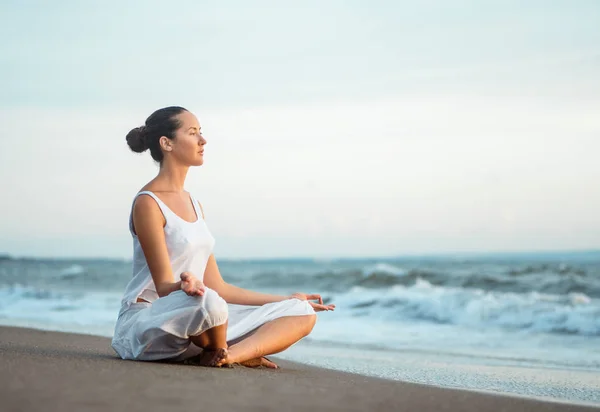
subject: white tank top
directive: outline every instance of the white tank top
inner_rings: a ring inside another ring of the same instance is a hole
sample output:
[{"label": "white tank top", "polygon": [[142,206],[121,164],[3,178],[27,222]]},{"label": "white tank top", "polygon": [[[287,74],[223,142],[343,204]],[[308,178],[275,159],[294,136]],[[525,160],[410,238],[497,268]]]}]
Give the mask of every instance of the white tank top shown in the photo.
[{"label": "white tank top", "polygon": [[123,311],[139,297],[151,302],[159,298],[146,260],[138,238],[133,229],[133,205],[137,197],[143,194],[149,195],[156,201],[162,212],[166,221],[164,229],[166,244],[175,282],[180,280],[180,274],[185,271],[192,272],[198,279],[203,280],[204,273],[208,260],[214,249],[215,239],[210,232],[203,218],[196,199],[189,193],[197,218],[196,222],[188,222],[177,215],[151,191],[141,191],[134,198],[129,218],[129,229],[133,239],[133,276],[127,285],[121,303]]}]

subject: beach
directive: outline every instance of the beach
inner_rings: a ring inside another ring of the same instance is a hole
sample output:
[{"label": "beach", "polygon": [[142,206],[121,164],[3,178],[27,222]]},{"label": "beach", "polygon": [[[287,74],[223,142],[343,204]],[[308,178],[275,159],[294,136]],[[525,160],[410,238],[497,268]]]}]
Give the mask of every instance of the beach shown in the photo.
[{"label": "beach", "polygon": [[277,359],[280,370],[252,369],[237,366],[230,369],[217,369],[166,363],[126,361],[117,358],[110,346],[110,339],[105,337],[11,327],[0,327],[0,395],[3,411],[59,411],[70,410],[153,411],[195,409],[226,411],[303,410],[322,410],[359,411],[370,410],[443,411],[583,411],[600,409],[590,405],[538,400],[522,397],[453,389],[396,381],[325,369]]},{"label": "beach", "polygon": [[[560,254],[506,256],[499,255],[452,259],[448,257],[333,260],[221,260],[220,269],[224,277],[236,285],[263,292],[283,295],[310,285],[312,290],[321,291],[325,300],[336,304],[336,312],[322,313],[310,335],[278,356],[281,360],[374,378],[462,390],[497,393],[552,401],[600,405],[600,354],[597,343],[600,332],[600,253]],[[6,259],[0,262],[0,326],[27,328],[112,338],[124,286],[131,275],[131,262],[105,259]]]}]

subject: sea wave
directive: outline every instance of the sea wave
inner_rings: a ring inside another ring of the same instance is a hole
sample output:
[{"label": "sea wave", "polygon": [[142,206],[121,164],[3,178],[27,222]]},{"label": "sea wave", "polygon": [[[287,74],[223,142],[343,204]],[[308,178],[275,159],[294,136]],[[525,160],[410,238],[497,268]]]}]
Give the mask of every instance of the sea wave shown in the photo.
[{"label": "sea wave", "polygon": [[[600,336],[600,256],[598,260],[562,261],[557,259],[548,261],[448,260],[393,260],[377,259],[338,261],[334,260],[318,261],[295,260],[291,261],[223,261],[220,270],[225,280],[243,288],[281,294],[299,291],[320,293],[326,301],[345,309],[336,313],[336,319],[349,319],[351,324],[366,315],[383,319],[391,326],[404,321],[443,325],[464,325],[479,329],[501,328],[510,330],[593,336]],[[110,319],[118,309],[120,299],[131,274],[131,262],[79,260],[16,260],[0,261],[0,316],[71,316],[83,322],[83,314],[88,314],[91,319]]]},{"label": "sea wave", "polygon": [[299,287],[309,284],[316,289],[340,293],[358,286],[371,289],[385,289],[396,286],[414,286],[419,281],[425,281],[432,285],[466,289],[521,293],[533,292],[561,295],[571,293],[578,293],[600,298],[600,276],[591,276],[581,269],[567,271],[559,266],[551,269],[544,265],[534,269],[530,267],[517,273],[515,269],[496,270],[477,267],[471,269],[433,268],[405,268],[383,263],[361,267],[353,267],[335,270],[327,269],[314,273],[297,272],[284,274],[276,271],[258,271],[245,277],[236,279],[248,286],[254,285],[260,287]]},{"label": "sea wave", "polygon": [[[407,286],[398,284],[386,289],[375,289],[362,286],[354,286],[345,292],[324,294],[325,300],[336,304],[338,308],[337,318],[343,317],[356,320],[358,326],[364,316],[383,320],[390,325],[400,322],[420,322],[463,326],[478,329],[499,328],[509,331],[522,331],[591,336],[600,336],[600,301],[583,293],[573,292],[561,295],[540,293],[536,291],[523,293],[491,291],[434,285],[425,279],[418,278],[414,285]],[[51,319],[78,319],[82,322],[113,321],[118,310],[121,296],[117,292],[79,291],[60,291],[22,286],[0,287],[0,316],[25,318],[42,316]]]},{"label": "sea wave", "polygon": [[85,268],[81,265],[77,264],[73,264],[61,270],[60,269],[59,276],[63,279],[71,279],[86,273]]},{"label": "sea wave", "polygon": [[12,319],[31,320],[43,322],[90,325],[110,325],[116,321],[120,302],[120,295],[112,292],[105,292],[91,291],[84,293],[77,291],[59,291],[19,285],[0,288],[0,317]]},{"label": "sea wave", "polygon": [[[600,298],[600,262],[565,263],[561,262],[520,262],[420,261],[371,260],[367,261],[283,262],[276,261],[266,262],[232,262],[224,261],[218,265],[225,280],[247,288],[305,289],[308,284],[312,290],[330,293],[344,293],[357,286],[372,289],[386,289],[396,286],[412,287],[421,279],[436,286],[509,293],[523,293],[534,292],[557,295],[579,293],[594,298]],[[84,290],[90,288],[101,290],[122,291],[131,275],[131,263],[118,261],[27,261],[11,260],[0,262],[0,287],[10,285],[21,284],[26,286]]]},{"label": "sea wave", "polygon": [[356,286],[346,293],[336,296],[332,301],[341,307],[346,307],[354,312],[356,316],[363,315],[382,316],[387,319],[408,320],[467,326],[477,328],[498,328],[562,334],[577,334],[589,336],[600,336],[600,302],[582,293],[573,292],[562,295],[545,294],[534,291],[526,293],[502,292],[439,286],[433,285],[425,279],[418,279],[414,286],[396,285],[384,291]]}]

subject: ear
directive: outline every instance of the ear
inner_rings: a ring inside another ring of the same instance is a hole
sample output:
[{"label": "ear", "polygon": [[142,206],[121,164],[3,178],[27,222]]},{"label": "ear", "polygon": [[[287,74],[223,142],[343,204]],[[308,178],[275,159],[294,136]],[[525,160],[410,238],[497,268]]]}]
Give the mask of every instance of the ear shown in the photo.
[{"label": "ear", "polygon": [[163,151],[171,151],[172,149],[172,144],[171,139],[170,139],[165,136],[161,136],[159,140],[159,143]]}]

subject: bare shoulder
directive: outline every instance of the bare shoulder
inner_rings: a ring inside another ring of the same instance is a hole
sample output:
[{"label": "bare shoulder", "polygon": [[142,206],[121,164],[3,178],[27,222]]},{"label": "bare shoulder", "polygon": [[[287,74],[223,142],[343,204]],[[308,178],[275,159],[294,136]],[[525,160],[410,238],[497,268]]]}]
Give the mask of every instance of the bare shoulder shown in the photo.
[{"label": "bare shoulder", "polygon": [[142,194],[137,196],[134,203],[134,212],[152,213],[154,211],[158,211],[160,214],[160,208],[157,203],[156,200],[149,195],[145,194]]},{"label": "bare shoulder", "polygon": [[151,196],[144,194],[140,194],[135,200],[133,207],[133,219],[136,224],[145,224],[153,222],[160,222],[164,227],[166,221],[158,204]]}]

